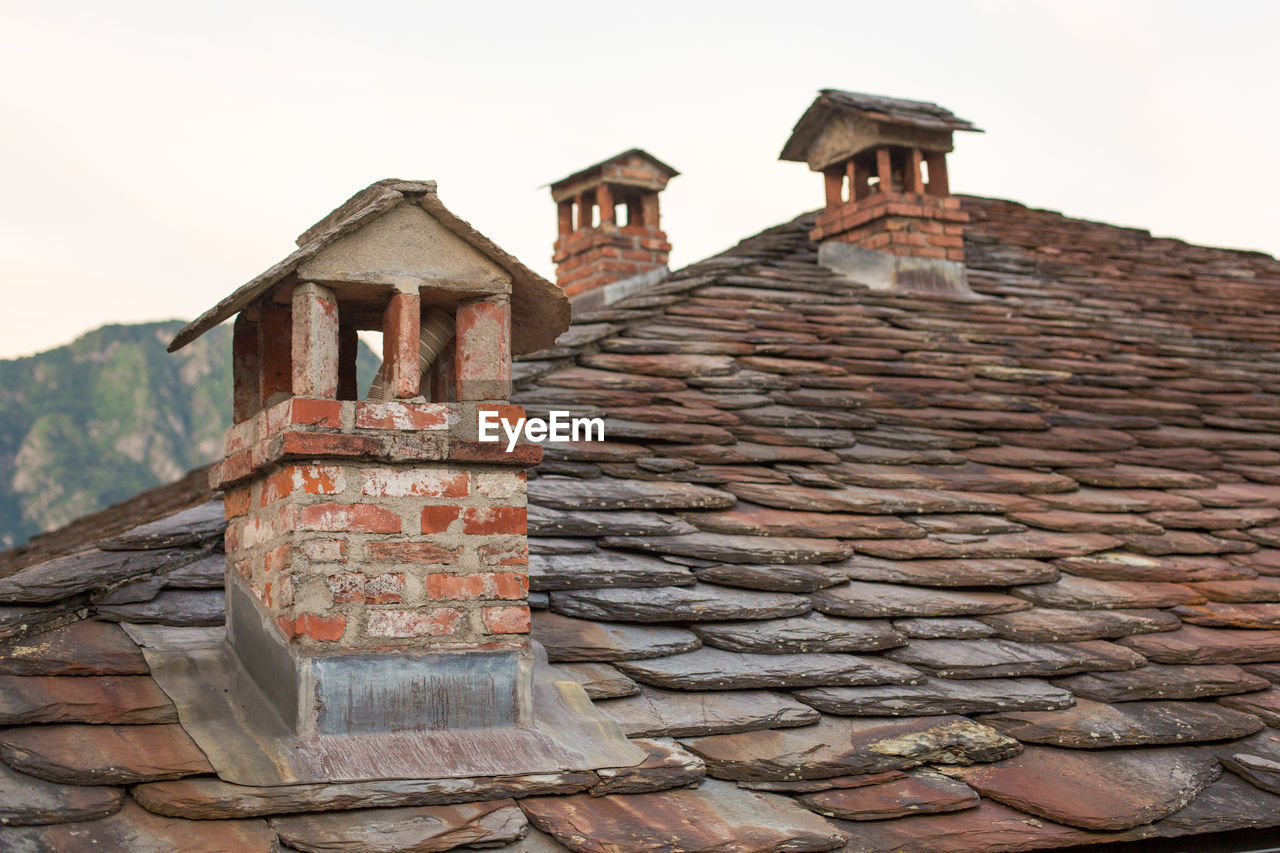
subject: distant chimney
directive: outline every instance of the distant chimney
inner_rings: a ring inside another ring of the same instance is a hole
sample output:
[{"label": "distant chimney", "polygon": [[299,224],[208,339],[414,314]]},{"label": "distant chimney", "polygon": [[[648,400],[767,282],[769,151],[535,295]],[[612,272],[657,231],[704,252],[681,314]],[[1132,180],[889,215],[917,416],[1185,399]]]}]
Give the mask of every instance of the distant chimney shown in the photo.
[{"label": "distant chimney", "polygon": [[[324,736],[437,731],[450,734],[452,747],[423,748],[421,756],[394,755],[425,778],[494,768],[520,773],[564,763],[533,727],[524,468],[540,461],[541,447],[477,441],[477,418],[484,409],[519,417],[518,407],[508,406],[512,355],[545,348],[568,326],[569,308],[564,295],[444,208],[430,182],[382,181],[357,195],[298,239],[301,248],[182,331],[171,346],[174,350],[233,315],[235,425],[226,434],[226,458],[213,472],[214,485],[225,491],[228,639],[235,657],[290,731],[323,751]],[[380,400],[356,400],[356,331],[379,329],[385,341]],[[477,765],[480,746],[454,736],[463,729],[491,740],[500,729],[524,731]],[[325,767],[361,751],[349,745],[307,766]]]},{"label": "distant chimney", "polygon": [[[811,170],[824,174],[827,202],[810,237],[821,244],[842,243],[906,258],[954,262],[963,277],[963,225],[969,218],[949,191],[946,154],[953,150],[952,132],[980,130],[936,104],[827,89],[823,90],[796,125],[779,159],[807,163]],[[945,270],[946,264],[909,264],[902,268]]]},{"label": "distant chimney", "polygon": [[641,149],[631,149],[550,184],[550,189],[558,210],[558,233],[553,258],[557,266],[557,283],[567,296],[574,297],[596,291],[613,282],[665,270],[671,246],[660,226],[658,195],[678,172]]}]

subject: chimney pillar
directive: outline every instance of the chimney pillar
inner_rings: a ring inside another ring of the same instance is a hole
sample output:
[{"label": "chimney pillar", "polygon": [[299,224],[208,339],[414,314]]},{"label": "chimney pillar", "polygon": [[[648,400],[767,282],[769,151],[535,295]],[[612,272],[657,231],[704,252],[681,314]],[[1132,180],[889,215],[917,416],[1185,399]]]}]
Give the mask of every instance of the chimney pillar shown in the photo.
[{"label": "chimney pillar", "polygon": [[511,382],[511,356],[509,350],[511,323],[509,299],[505,296],[474,300],[459,306],[456,317],[456,383],[458,400],[463,401],[484,401],[505,400],[510,396]]},{"label": "chimney pillar", "polygon": [[392,295],[385,310],[383,325],[383,359],[385,374],[384,392],[388,399],[406,399],[418,396],[421,378],[419,360],[420,320],[420,297],[416,292],[406,293],[400,292]]},{"label": "chimney pillar", "polygon": [[332,291],[316,283],[305,282],[294,288],[292,296],[292,331],[291,336],[292,394],[302,397],[332,399],[337,397],[339,354],[339,322],[337,302]]}]

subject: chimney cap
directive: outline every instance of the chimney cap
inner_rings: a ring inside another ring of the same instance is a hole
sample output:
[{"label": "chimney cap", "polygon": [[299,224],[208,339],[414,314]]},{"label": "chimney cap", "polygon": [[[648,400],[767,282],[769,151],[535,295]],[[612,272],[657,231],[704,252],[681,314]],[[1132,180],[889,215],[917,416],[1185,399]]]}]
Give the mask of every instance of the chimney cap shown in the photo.
[{"label": "chimney cap", "polygon": [[436,196],[436,182],[383,179],[360,191],[299,236],[297,250],[238,289],[179,331],[168,347],[169,353],[180,349],[211,329],[245,309],[275,285],[288,278],[306,261],[337,240],[358,230],[402,204],[416,204],[448,230],[511,276],[512,326],[512,354],[533,352],[548,347],[569,326],[571,313],[568,300],[557,286],[537,274],[445,207]]},{"label": "chimney cap", "polygon": [[640,148],[632,148],[587,167],[549,184],[554,200],[561,201],[588,187],[603,183],[632,186],[660,192],[672,178],[680,174],[677,170]]},{"label": "chimney cap", "polygon": [[935,103],[833,89],[823,89],[796,124],[790,137],[779,156],[779,160],[804,162],[809,160],[810,147],[822,131],[834,120],[841,117],[849,117],[873,122],[880,125],[889,125],[949,136],[954,131],[984,132],[979,128]]}]

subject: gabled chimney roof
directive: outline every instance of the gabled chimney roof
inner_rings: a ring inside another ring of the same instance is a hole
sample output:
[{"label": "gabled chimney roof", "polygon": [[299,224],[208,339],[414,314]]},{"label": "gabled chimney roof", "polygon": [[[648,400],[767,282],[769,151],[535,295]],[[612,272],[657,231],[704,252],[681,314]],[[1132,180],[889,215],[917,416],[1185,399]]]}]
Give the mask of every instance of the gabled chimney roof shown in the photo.
[{"label": "gabled chimney roof", "polygon": [[444,227],[511,275],[512,350],[515,355],[547,348],[570,323],[570,309],[567,299],[558,287],[537,274],[445,207],[437,197],[435,181],[411,181],[384,178],[357,193],[302,234],[297,241],[299,248],[287,257],[232,293],[179,332],[168,347],[169,352],[176,351],[244,309],[271,287],[294,273],[300,265],[334,242],[404,203],[417,203]]},{"label": "gabled chimney roof", "polygon": [[[578,190],[577,185],[599,177],[611,183],[636,186],[661,191],[670,179],[680,174],[677,170],[640,148],[632,148],[587,167],[549,184],[554,200],[559,201],[571,196]],[[628,174],[625,168],[629,161],[637,157],[643,159],[653,166],[660,177],[656,181],[652,177]]]},{"label": "gabled chimney roof", "polygon": [[852,116],[881,123],[910,127],[930,131],[961,131],[984,132],[979,128],[935,103],[823,88],[813,103],[797,122],[790,137],[779,156],[784,161],[806,161],[809,146],[829,121],[840,116]]}]

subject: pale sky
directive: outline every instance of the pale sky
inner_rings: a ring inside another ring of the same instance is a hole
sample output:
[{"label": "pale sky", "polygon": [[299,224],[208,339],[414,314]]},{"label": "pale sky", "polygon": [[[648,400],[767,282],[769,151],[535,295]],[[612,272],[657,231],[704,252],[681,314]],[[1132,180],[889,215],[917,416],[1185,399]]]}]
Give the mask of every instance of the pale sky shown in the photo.
[{"label": "pale sky", "polygon": [[364,2],[27,2],[0,0],[0,288],[0,358],[60,345],[103,323],[192,317],[289,252],[295,236],[358,189],[382,177],[436,179],[443,202],[548,278],[556,215],[544,184],[629,147],[640,146],[682,171],[662,197],[674,268],[822,203],[822,180],[803,165],[776,160],[792,126],[820,88],[831,87],[936,101],[988,131],[959,135],[949,162],[954,191],[1002,197],[1202,243],[1280,252],[1280,224],[1278,4],[1266,2],[1016,2],[1012,0],[740,2]]}]

